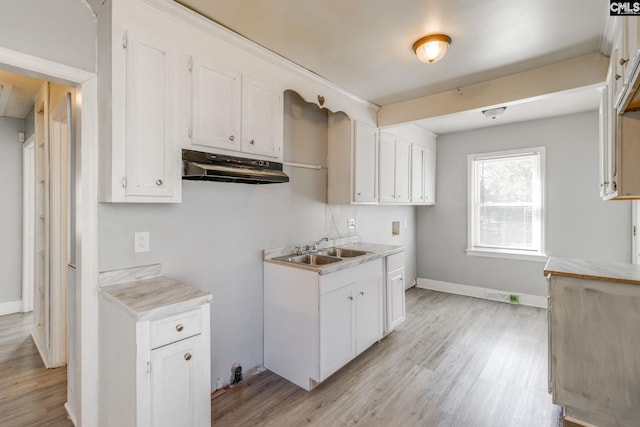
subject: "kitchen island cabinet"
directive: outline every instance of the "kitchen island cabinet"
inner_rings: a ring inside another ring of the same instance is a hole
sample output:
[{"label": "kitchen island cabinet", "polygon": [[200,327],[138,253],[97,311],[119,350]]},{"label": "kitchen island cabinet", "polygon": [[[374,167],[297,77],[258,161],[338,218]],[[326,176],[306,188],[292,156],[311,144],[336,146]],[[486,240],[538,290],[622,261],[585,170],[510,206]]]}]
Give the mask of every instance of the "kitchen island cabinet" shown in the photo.
[{"label": "kitchen island cabinet", "polygon": [[212,295],[160,276],[146,279],[100,287],[99,297],[100,359],[99,367],[100,383],[100,426],[210,426],[210,342],[209,305]]},{"label": "kitchen island cabinet", "polygon": [[602,426],[637,426],[640,419],[640,317],[640,265],[586,261],[551,257],[543,271],[548,280],[549,296],[549,390],[553,397],[553,402],[564,407],[566,420]]}]

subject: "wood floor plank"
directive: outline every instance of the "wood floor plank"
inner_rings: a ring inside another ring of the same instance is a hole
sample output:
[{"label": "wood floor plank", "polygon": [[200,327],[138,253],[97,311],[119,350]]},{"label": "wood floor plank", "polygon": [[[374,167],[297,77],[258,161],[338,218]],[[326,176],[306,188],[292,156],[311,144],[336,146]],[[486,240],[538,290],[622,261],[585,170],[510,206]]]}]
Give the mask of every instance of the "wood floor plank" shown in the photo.
[{"label": "wood floor plank", "polygon": [[66,367],[51,369],[45,368],[30,335],[32,315],[28,314],[13,314],[0,317],[0,426],[23,427],[45,426],[66,427],[73,426],[67,415],[64,405],[66,401],[66,388],[67,372]]},{"label": "wood floor plank", "polygon": [[326,426],[459,426],[558,427],[562,425],[561,408],[552,404],[550,395],[546,391],[547,362],[546,311],[530,307],[518,306],[414,288],[407,292],[407,320],[385,339],[374,345],[311,392],[307,392],[268,371],[259,374],[217,396],[212,402],[212,421],[214,425],[231,426],[296,426],[303,425]]}]

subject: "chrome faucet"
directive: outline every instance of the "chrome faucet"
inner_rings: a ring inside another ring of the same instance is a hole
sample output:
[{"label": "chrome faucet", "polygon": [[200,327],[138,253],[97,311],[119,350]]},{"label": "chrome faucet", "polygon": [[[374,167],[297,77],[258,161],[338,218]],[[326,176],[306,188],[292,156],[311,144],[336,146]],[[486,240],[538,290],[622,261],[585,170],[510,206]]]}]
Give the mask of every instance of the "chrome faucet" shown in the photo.
[{"label": "chrome faucet", "polygon": [[311,249],[313,252],[317,251],[318,247],[318,245],[324,241],[327,241],[327,243],[329,239],[326,237],[321,238],[321,239],[314,243]]}]

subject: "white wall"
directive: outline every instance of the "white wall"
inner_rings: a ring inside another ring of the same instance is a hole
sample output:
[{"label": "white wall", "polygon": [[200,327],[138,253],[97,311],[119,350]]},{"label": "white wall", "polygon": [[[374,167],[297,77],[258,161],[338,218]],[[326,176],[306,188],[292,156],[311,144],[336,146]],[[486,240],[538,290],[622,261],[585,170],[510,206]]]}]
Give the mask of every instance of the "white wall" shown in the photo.
[{"label": "white wall", "polygon": [[625,201],[603,201],[599,198],[598,139],[598,115],[597,111],[494,127],[439,136],[437,143],[437,205],[432,207],[419,207],[417,215],[418,243],[418,277],[536,295],[546,295],[546,284],[543,277],[544,262],[523,261],[469,256],[465,254],[467,242],[467,154],[544,145],[546,149],[546,240],[547,254],[551,256],[630,262],[631,256],[630,223],[630,203]]},{"label": "white wall", "polygon": [[[231,365],[238,361],[246,370],[263,364],[262,272],[261,249],[317,240],[324,236],[337,237],[331,217],[333,212],[336,224],[341,233],[346,233],[346,216],[355,216],[359,233],[364,241],[407,245],[407,278],[415,277],[415,220],[413,207],[358,207],[326,205],[326,168],[322,171],[284,167],[291,180],[288,184],[254,185],[183,181],[183,203],[171,205],[100,204],[99,209],[99,269],[107,270],[161,262],[164,275],[212,293],[211,319],[212,341],[212,386],[216,388],[229,382]],[[327,135],[327,114],[305,103],[296,94],[285,98],[285,160],[326,165]],[[150,253],[133,254],[133,236],[135,231],[150,231]],[[398,237],[391,237],[391,220],[406,220],[407,226]]]},{"label": "white wall", "polygon": [[96,57],[96,22],[90,7],[84,0],[2,0],[2,9],[0,15],[0,38],[2,47],[18,51],[88,71],[95,71]]},{"label": "white wall", "polygon": [[0,303],[21,301],[22,271],[22,145],[18,140],[18,132],[24,132],[25,126],[24,120],[0,117],[0,180],[3,184],[2,198],[3,206],[0,211]]}]

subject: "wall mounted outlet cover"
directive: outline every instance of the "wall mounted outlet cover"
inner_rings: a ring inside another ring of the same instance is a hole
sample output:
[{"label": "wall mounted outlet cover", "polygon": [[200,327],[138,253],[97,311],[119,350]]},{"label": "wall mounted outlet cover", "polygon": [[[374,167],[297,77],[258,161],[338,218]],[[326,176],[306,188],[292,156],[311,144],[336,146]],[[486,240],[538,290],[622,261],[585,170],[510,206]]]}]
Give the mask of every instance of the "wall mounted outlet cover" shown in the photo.
[{"label": "wall mounted outlet cover", "polygon": [[348,230],[355,230],[356,226],[355,218],[347,218],[347,226]]},{"label": "wall mounted outlet cover", "polygon": [[150,236],[149,232],[134,232],[134,253],[148,252],[150,249]]}]

